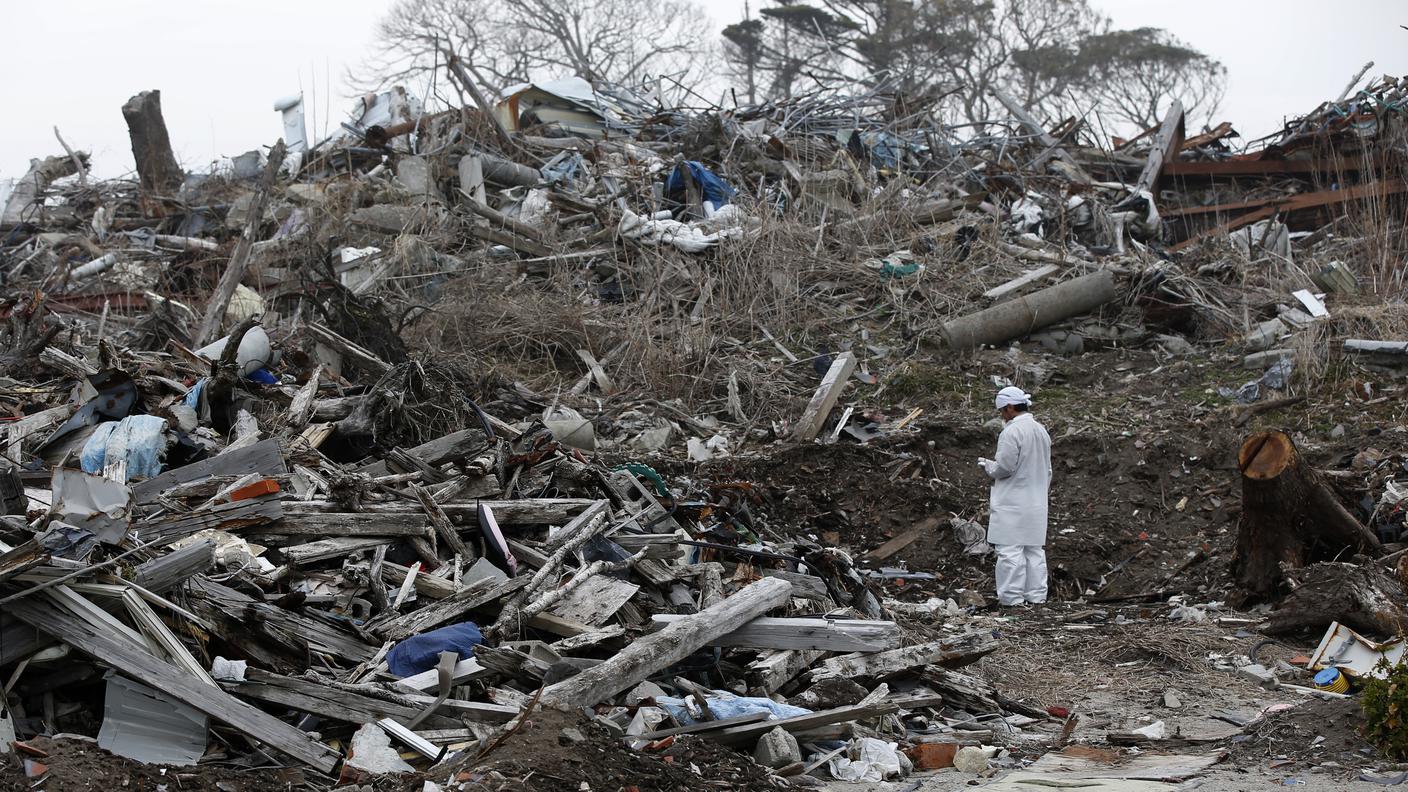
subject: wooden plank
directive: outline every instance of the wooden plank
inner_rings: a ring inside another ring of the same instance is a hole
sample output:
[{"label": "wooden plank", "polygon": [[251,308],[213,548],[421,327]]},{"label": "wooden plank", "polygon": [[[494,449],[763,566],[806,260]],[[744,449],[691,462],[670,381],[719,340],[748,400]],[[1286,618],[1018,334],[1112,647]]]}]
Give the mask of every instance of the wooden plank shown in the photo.
[{"label": "wooden plank", "polygon": [[8,603],[7,612],[128,676],[172,697],[241,732],[325,773],[332,773],[339,761],[339,754],[298,729],[235,698],[216,687],[207,684],[123,640],[118,639],[53,605],[28,598]]},{"label": "wooden plank", "polygon": [[994,90],[993,94],[1006,109],[1016,118],[1029,134],[1034,135],[1047,150],[1035,163],[1039,168],[1049,156],[1055,156],[1070,166],[1081,181],[1090,182],[1090,177],[1079,164],[1029,111],[1014,98],[1000,90]]},{"label": "wooden plank", "polygon": [[524,587],[528,581],[525,576],[504,581],[482,580],[430,605],[371,627],[372,631],[386,640],[397,641],[440,626],[475,609],[496,601],[511,593]]},{"label": "wooden plank", "polygon": [[154,593],[163,593],[183,583],[194,575],[204,573],[214,566],[214,541],[208,539],[190,544],[139,565],[133,571],[132,580],[138,585]]},{"label": "wooden plank", "polygon": [[[472,657],[458,661],[452,672],[452,684],[458,684],[487,676],[491,672]],[[439,684],[439,674],[438,669],[431,669],[419,674],[397,680],[396,685],[415,691],[426,691],[435,690]]]},{"label": "wooden plank", "polygon": [[936,530],[940,523],[940,518],[931,516],[923,520],[908,531],[893,538],[863,556],[868,559],[879,560],[887,559],[910,545],[925,533]]},{"label": "wooden plank", "polygon": [[[245,682],[222,682],[221,686],[226,690],[239,696],[281,705],[319,716],[354,724],[362,724],[390,717],[408,721],[416,718],[425,707],[405,703],[397,703],[341,689],[309,679],[286,676],[255,668],[248,668]],[[457,720],[437,712],[423,722],[433,727],[453,728],[461,725]],[[410,693],[397,693],[404,700],[410,699]]]},{"label": "wooden plank", "polygon": [[869,705],[844,707],[816,712],[805,715],[730,727],[718,731],[701,733],[702,737],[727,745],[734,746],[750,744],[775,728],[781,728],[792,733],[804,732],[830,725],[874,718],[895,712],[900,708],[894,703],[883,702]]},{"label": "wooden plank", "polygon": [[153,503],[162,492],[175,486],[215,476],[226,476],[237,477],[254,472],[269,477],[286,476],[288,472],[279,441],[273,437],[251,446],[168,471],[131,487],[134,499],[139,504]]},{"label": "wooden plank", "polygon": [[530,627],[567,638],[572,638],[594,632],[593,628],[589,625],[559,616],[550,612],[542,612],[530,617],[526,623]]},{"label": "wooden plank", "polygon": [[993,632],[978,630],[923,644],[871,654],[852,654],[831,658],[812,671],[812,680],[834,677],[850,678],[871,677],[881,678],[929,664],[954,666],[969,664],[996,650],[1001,643]]},{"label": "wooden plank", "polygon": [[716,637],[732,631],[750,620],[786,603],[790,599],[791,585],[778,579],[763,579],[753,583],[721,602],[668,626],[663,630],[637,639],[608,660],[547,688],[541,699],[545,705],[566,709],[597,703],[633,686],[661,670],[680,661]]},{"label": "wooden plank", "polygon": [[362,550],[369,549],[393,543],[394,539],[387,537],[356,537],[328,539],[285,547],[281,551],[287,561],[294,564],[302,565],[350,554]]},{"label": "wooden plank", "polygon": [[196,576],[190,580],[189,589],[195,595],[191,600],[193,604],[204,603],[211,614],[222,615],[233,623],[243,625],[252,620],[257,620],[280,631],[297,636],[314,652],[329,654],[354,664],[371,660],[376,650],[339,625],[335,626],[310,616],[283,609],[271,603],[255,600],[248,595],[202,576]]},{"label": "wooden plank", "polygon": [[985,291],[983,297],[990,300],[997,300],[1020,289],[1045,278],[1057,272],[1062,268],[1056,264],[1047,264],[1037,268],[1025,271],[1022,275],[1003,284]]},{"label": "wooden plank", "polygon": [[1174,161],[1181,149],[1185,136],[1185,124],[1183,107],[1179,100],[1174,99],[1167,112],[1156,136],[1151,145],[1147,161],[1135,185],[1136,192],[1145,191],[1153,191],[1167,163]]},{"label": "wooden plank", "polygon": [[856,360],[853,352],[845,351],[836,356],[808,406],[794,428],[792,439],[798,442],[811,442],[819,433],[856,366]]},{"label": "wooden plank", "polygon": [[[708,645],[724,647],[741,647],[767,649],[789,649],[855,652],[878,652],[898,647],[902,636],[899,626],[891,621],[869,620],[850,620],[819,618],[785,618],[759,617],[731,632],[711,640]],[[651,618],[656,626],[672,624],[690,617],[677,614],[658,614]]]},{"label": "wooden plank", "polygon": [[747,667],[746,676],[750,685],[763,688],[768,694],[774,693],[814,664],[818,660],[826,654],[822,651],[810,650],[785,650],[765,653]]},{"label": "wooden plank", "polygon": [[[468,503],[442,503],[442,509],[457,524],[478,525],[478,502],[490,506],[499,525],[527,526],[562,525],[597,501],[583,498],[551,499],[528,499],[515,500],[487,500]],[[291,501],[284,502],[285,514],[343,512],[345,507],[335,501]],[[362,512],[370,514],[423,514],[419,506],[408,501],[364,504]]]},{"label": "wooden plank", "polygon": [[595,575],[573,590],[549,610],[555,615],[593,627],[603,624],[640,590],[640,586],[605,575]]},{"label": "wooden plank", "polygon": [[234,532],[244,528],[262,525],[277,520],[283,516],[282,502],[277,495],[214,505],[183,514],[169,516],[132,524],[135,534],[144,544],[183,537],[208,529],[220,529]]},{"label": "wooden plank", "polygon": [[335,350],[354,365],[374,376],[382,376],[392,368],[390,364],[382,360],[373,353],[322,325],[315,323],[310,323],[305,326],[309,333],[315,337],[317,341]]},{"label": "wooden plank", "polygon": [[666,737],[684,734],[694,734],[726,728],[760,722],[769,719],[772,714],[767,711],[759,711],[720,720],[698,722],[648,733],[642,735],[637,739],[650,740],[657,740]]},{"label": "wooden plank", "polygon": [[312,513],[284,514],[282,518],[268,524],[245,530],[240,535],[247,536],[270,534],[289,536],[311,535],[316,536],[366,537],[415,536],[428,537],[431,532],[431,525],[424,516],[410,513],[392,514],[344,513]]},{"label": "wooden plank", "polygon": [[788,581],[793,585],[793,597],[805,599],[815,602],[832,603],[830,593],[824,581],[819,577],[785,570],[766,568],[756,569],[759,575],[765,578],[776,578]]}]

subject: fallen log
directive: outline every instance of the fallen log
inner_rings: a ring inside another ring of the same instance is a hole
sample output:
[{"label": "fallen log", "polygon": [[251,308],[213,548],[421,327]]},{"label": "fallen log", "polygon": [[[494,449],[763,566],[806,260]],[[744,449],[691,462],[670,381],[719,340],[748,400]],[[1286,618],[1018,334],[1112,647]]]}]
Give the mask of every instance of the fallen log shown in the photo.
[{"label": "fallen log", "polygon": [[946,344],[954,350],[968,349],[986,344],[999,344],[1069,318],[1086,313],[1116,299],[1118,295],[1112,271],[1104,269],[1097,271],[947,322],[942,327],[941,333]]},{"label": "fallen log", "polygon": [[1364,633],[1390,636],[1402,634],[1408,627],[1408,594],[1400,581],[1377,564],[1361,564],[1331,562],[1314,564],[1303,569],[1289,572],[1286,579],[1295,587],[1271,616],[1265,631],[1269,634],[1282,634],[1304,630],[1320,631],[1337,621]]},{"label": "fallen log", "polygon": [[1379,556],[1384,553],[1377,537],[1344,508],[1321,474],[1304,461],[1288,435],[1277,430],[1254,434],[1243,443],[1238,458],[1242,484],[1243,502],[1232,566],[1234,578],[1249,602],[1268,599],[1286,589],[1285,569],[1298,569],[1317,561],[1332,560],[1348,552]]},{"label": "fallen log", "polygon": [[791,595],[791,584],[779,579],[769,578],[755,581],[719,603],[635,641],[608,660],[575,676],[548,687],[543,694],[544,705],[565,709],[597,703],[637,684],[657,672],[683,659],[702,646],[776,607],[786,604]]},{"label": "fallen log", "polygon": [[[789,649],[855,652],[877,652],[897,647],[901,637],[899,626],[891,621],[829,619],[823,618],[783,618],[759,617],[732,632],[711,640],[708,645],[727,647],[743,647],[765,649]],[[676,614],[660,614],[652,617],[656,625],[673,624],[690,617]]]}]

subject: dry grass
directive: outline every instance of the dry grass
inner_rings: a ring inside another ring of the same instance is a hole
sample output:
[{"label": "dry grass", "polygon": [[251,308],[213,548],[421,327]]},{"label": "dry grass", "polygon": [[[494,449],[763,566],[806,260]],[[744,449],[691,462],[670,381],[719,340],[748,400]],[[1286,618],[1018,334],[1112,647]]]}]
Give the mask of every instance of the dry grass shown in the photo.
[{"label": "dry grass", "polygon": [[[737,380],[742,410],[756,422],[796,413],[797,403],[807,399],[818,382],[812,358],[851,347],[866,358],[865,342],[886,347],[897,357],[918,351],[921,338],[936,336],[941,321],[970,307],[972,292],[1005,280],[1021,269],[1011,257],[979,239],[967,261],[957,267],[956,224],[934,227],[916,226],[901,209],[880,209],[818,243],[819,212],[807,210],[779,217],[758,206],[748,211],[762,220],[754,232],[700,255],[620,242],[600,262],[614,269],[624,300],[615,303],[602,294],[600,274],[578,261],[553,264],[545,276],[520,277],[506,261],[475,263],[447,288],[445,299],[414,329],[414,344],[481,370],[486,367],[549,398],[562,397],[587,371],[576,350],[587,349],[604,364],[619,393],[679,400],[694,411],[724,410],[730,377]],[[926,270],[891,280],[861,262],[909,246]],[[769,333],[800,360],[789,363],[767,337]],[[701,294],[708,291],[708,303],[696,309]]]}]

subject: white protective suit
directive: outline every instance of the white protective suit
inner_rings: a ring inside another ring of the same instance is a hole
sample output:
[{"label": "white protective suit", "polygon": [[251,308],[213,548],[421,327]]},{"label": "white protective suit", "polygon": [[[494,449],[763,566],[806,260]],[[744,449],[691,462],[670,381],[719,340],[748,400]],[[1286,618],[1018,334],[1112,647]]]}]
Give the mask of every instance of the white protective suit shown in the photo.
[{"label": "white protective suit", "polygon": [[1020,413],[1005,426],[999,437],[995,460],[985,461],[983,467],[992,479],[988,541],[997,548],[997,585],[999,601],[1005,605],[1045,602],[1047,590],[1047,574],[1044,547],[1046,540],[1048,513],[1048,492],[1052,471],[1050,461],[1050,437],[1044,427],[1029,413]]}]

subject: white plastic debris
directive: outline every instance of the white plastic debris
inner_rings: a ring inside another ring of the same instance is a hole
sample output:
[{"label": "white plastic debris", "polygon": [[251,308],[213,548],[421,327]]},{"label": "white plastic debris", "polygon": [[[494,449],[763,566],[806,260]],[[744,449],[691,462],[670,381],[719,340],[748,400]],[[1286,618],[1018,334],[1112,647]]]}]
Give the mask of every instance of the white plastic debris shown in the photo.
[{"label": "white plastic debris", "polygon": [[391,745],[389,736],[375,724],[363,724],[352,737],[350,748],[350,755],[346,762],[350,766],[372,773],[399,773],[414,772],[414,768],[402,759]]},{"label": "white plastic debris", "polygon": [[248,661],[232,661],[218,655],[213,661],[211,668],[211,676],[218,681],[239,682],[247,681],[245,675],[248,668]]},{"label": "white plastic debris", "polygon": [[830,761],[829,766],[833,777],[839,780],[855,782],[880,782],[890,778],[896,778],[904,775],[904,764],[899,753],[897,743],[887,742],[872,738],[862,738],[854,741],[847,751],[848,756],[838,756]]},{"label": "white plastic debris", "polygon": [[1156,740],[1163,739],[1167,733],[1167,728],[1163,720],[1159,720],[1138,729],[1134,729],[1133,733],[1147,737],[1152,740]]}]

